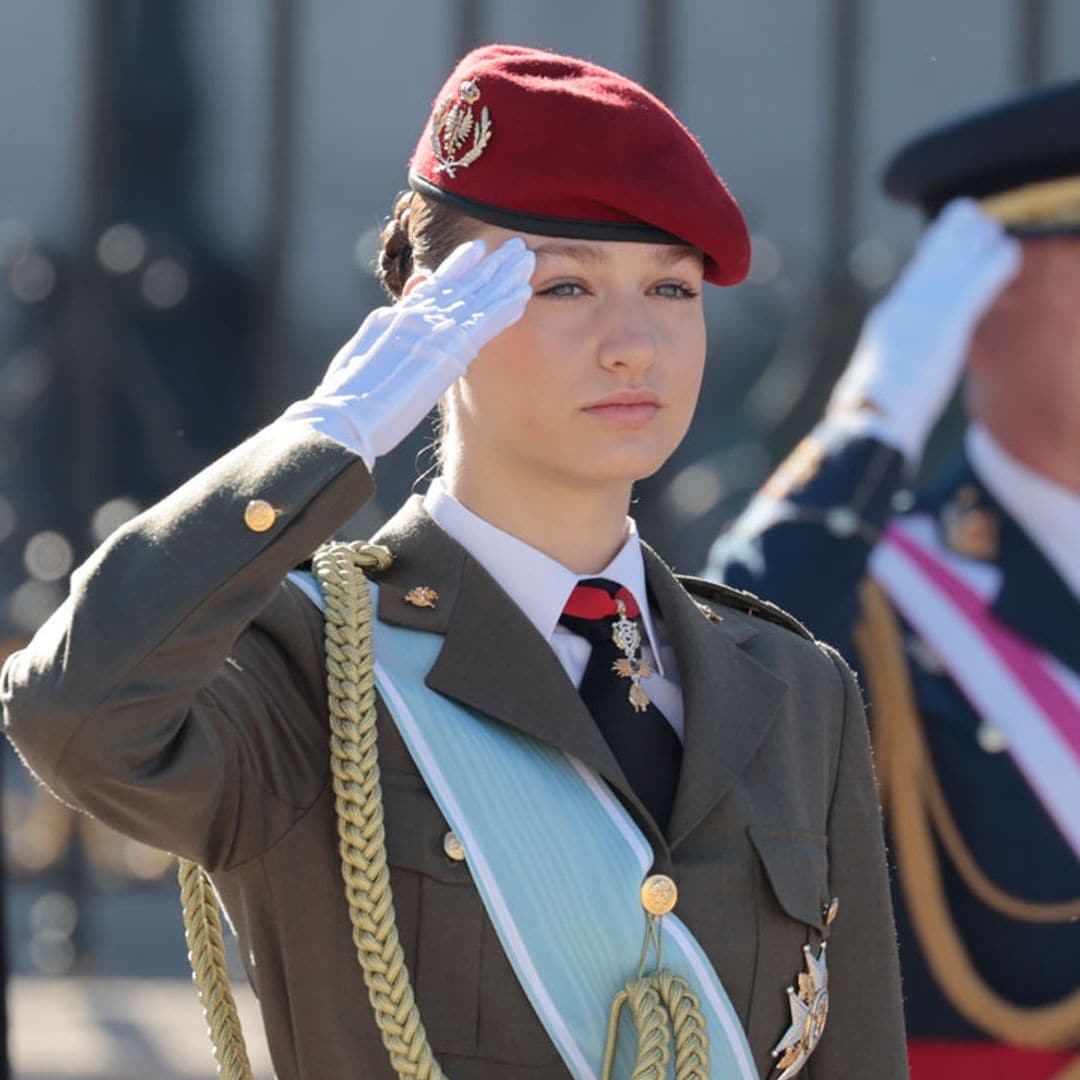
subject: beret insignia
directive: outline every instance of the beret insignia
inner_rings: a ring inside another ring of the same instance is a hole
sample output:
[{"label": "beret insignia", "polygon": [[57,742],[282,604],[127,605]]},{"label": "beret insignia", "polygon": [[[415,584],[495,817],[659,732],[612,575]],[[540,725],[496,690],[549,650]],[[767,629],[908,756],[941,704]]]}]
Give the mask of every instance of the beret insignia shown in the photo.
[{"label": "beret insignia", "polygon": [[[445,172],[448,177],[455,178],[457,168],[466,168],[482,155],[492,135],[492,125],[488,107],[482,106],[478,122],[473,110],[481,95],[477,82],[470,79],[462,82],[456,99],[449,96],[439,104],[433,117],[431,129],[432,152],[437,161],[435,172]],[[472,141],[466,149],[471,135]]]}]

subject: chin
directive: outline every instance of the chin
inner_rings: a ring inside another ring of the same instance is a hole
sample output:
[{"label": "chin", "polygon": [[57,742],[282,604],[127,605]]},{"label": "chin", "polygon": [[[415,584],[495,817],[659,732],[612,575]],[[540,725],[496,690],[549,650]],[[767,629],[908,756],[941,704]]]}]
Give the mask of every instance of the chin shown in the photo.
[{"label": "chin", "polygon": [[575,462],[575,471],[583,482],[593,484],[632,483],[646,479],[658,472],[670,457],[670,453],[663,453],[623,450],[615,452],[591,455]]}]

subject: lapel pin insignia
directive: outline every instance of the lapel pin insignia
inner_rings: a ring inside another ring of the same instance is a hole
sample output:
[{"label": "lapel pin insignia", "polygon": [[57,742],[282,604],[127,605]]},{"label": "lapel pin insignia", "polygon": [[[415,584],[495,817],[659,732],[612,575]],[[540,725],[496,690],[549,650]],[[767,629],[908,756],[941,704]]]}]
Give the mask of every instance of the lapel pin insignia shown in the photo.
[{"label": "lapel pin insignia", "polygon": [[724,621],[724,617],[715,611],[706,604],[702,602],[696,602],[696,605],[702,613],[709,621],[719,623]]},{"label": "lapel pin insignia", "polygon": [[826,943],[822,942],[816,958],[809,944],[802,947],[807,971],[798,975],[798,989],[787,987],[787,993],[792,1023],[771,1052],[776,1062],[774,1080],[789,1080],[800,1072],[818,1044],[826,1026],[828,1007],[828,975],[826,959]]},{"label": "lapel pin insignia", "polygon": [[416,586],[409,590],[403,598],[405,602],[410,604],[419,608],[434,608],[438,600],[438,594],[435,589],[428,586]]}]

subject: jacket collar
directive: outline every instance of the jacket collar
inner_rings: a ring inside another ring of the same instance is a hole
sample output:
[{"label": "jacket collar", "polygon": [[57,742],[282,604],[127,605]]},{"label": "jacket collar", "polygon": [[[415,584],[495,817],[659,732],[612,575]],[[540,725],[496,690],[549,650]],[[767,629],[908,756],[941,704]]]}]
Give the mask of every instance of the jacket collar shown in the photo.
[{"label": "jacket collar", "polygon": [[[395,553],[395,563],[379,577],[379,620],[412,629],[443,634],[445,642],[425,682],[430,688],[519,731],[558,748],[582,761],[607,781],[633,813],[658,853],[679,844],[728,792],[760,744],[786,691],[786,684],[748,655],[741,646],[755,635],[745,619],[711,622],[656,554],[643,544],[647,580],[678,658],[684,702],[685,746],[682,771],[666,839],[640,804],[602,735],[549,645],[483,567],[429,517],[420,498],[414,496],[374,538]],[[416,586],[429,586],[439,595],[433,608],[416,607],[404,598]]]}]

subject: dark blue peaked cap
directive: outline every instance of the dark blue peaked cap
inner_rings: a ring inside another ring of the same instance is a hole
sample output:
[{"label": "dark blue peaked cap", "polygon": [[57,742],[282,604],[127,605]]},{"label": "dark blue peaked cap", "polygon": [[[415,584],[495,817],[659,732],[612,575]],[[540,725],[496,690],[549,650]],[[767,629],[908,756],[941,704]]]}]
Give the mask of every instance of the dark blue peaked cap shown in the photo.
[{"label": "dark blue peaked cap", "polygon": [[964,195],[981,200],[984,209],[1019,234],[1080,233],[1080,79],[1040,89],[961,117],[920,135],[900,149],[884,171],[883,184],[887,193],[898,200],[915,204],[933,218],[951,198]]}]

